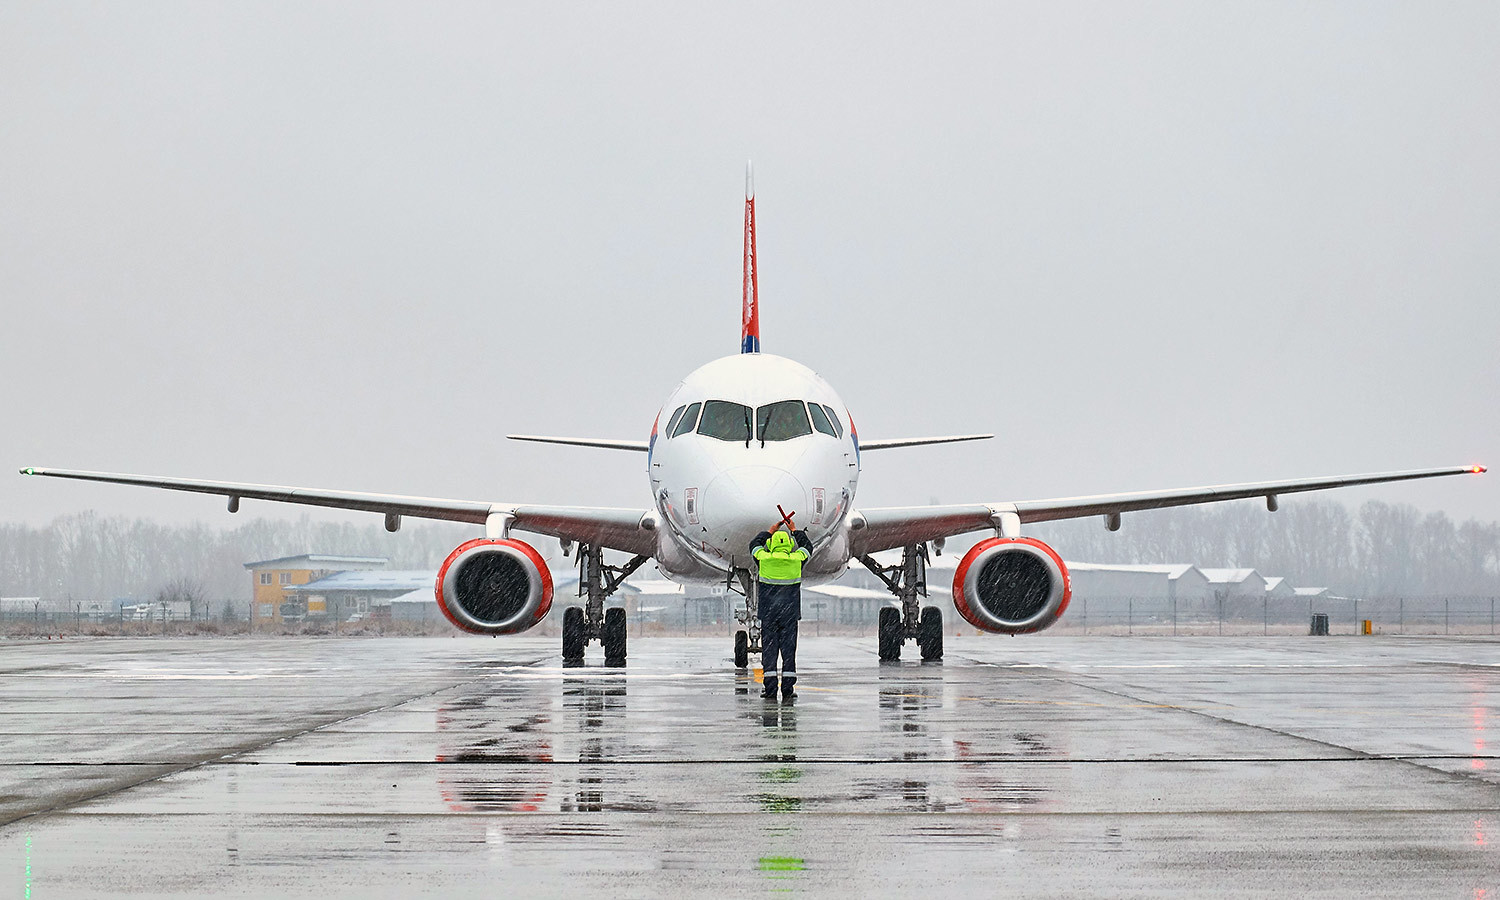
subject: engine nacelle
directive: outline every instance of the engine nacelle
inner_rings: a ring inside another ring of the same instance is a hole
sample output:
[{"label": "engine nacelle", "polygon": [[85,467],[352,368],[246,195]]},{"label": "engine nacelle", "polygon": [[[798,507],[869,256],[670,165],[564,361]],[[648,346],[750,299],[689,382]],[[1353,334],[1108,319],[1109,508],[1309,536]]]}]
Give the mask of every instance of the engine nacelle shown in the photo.
[{"label": "engine nacelle", "polygon": [[486,634],[508,634],[522,632],[538,624],[549,613],[553,591],[551,574],[540,554],[531,546],[519,540],[482,538],[468,541],[457,547],[445,560],[438,574],[435,589],[438,606],[454,625],[464,631]]},{"label": "engine nacelle", "polygon": [[1070,576],[1062,558],[1047,544],[1031,538],[992,538],[976,544],[961,560],[955,572],[953,598],[958,613],[973,626],[987,632],[1013,634],[1035,632],[1050,626],[1064,613],[1071,596]]}]

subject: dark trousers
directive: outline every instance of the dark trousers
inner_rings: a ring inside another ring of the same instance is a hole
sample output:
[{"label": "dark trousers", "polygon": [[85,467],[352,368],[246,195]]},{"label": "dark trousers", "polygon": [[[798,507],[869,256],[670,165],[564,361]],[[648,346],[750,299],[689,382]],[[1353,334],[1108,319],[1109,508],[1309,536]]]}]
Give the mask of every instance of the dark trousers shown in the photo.
[{"label": "dark trousers", "polygon": [[798,620],[794,618],[767,618],[762,621],[762,665],[766,679],[776,676],[779,656],[781,674],[786,677],[796,678],[796,666],[795,662],[798,631]]}]

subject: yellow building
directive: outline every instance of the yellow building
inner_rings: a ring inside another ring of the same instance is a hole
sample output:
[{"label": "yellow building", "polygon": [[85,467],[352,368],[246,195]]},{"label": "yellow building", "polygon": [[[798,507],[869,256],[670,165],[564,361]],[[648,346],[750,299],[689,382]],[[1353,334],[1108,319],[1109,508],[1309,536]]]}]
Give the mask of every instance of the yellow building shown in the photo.
[{"label": "yellow building", "polygon": [[389,559],[309,554],[296,556],[246,563],[245,568],[251,571],[253,588],[251,612],[253,625],[280,625],[288,613],[296,620],[314,610],[302,608],[300,600],[286,589],[340,572],[385,569]]}]

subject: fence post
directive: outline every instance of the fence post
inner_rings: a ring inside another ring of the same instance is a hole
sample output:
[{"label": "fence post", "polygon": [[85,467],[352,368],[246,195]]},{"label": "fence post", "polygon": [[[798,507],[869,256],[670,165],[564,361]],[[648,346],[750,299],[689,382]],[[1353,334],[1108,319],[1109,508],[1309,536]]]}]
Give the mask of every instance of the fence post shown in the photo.
[{"label": "fence post", "polygon": [[1359,602],[1358,598],[1353,598],[1354,620],[1354,632],[1357,636],[1362,633],[1362,630],[1360,622],[1358,606]]},{"label": "fence post", "polygon": [[1177,637],[1178,613],[1177,599],[1175,595],[1172,598],[1172,635]]},{"label": "fence post", "polygon": [[1404,634],[1404,598],[1398,598],[1398,634]]},{"label": "fence post", "polygon": [[1445,597],[1445,629],[1444,634],[1447,635],[1450,633],[1450,600]]},{"label": "fence post", "polygon": [[1268,635],[1268,597],[1263,597],[1263,636]]},{"label": "fence post", "polygon": [[1087,635],[1088,631],[1088,603],[1087,598],[1084,598],[1082,602],[1082,622],[1084,634]]},{"label": "fence post", "polygon": [[1128,605],[1127,628],[1127,634],[1133,634],[1133,598],[1128,598],[1127,601]]},{"label": "fence post", "polygon": [[1490,633],[1495,635],[1495,598],[1492,597],[1490,601]]}]

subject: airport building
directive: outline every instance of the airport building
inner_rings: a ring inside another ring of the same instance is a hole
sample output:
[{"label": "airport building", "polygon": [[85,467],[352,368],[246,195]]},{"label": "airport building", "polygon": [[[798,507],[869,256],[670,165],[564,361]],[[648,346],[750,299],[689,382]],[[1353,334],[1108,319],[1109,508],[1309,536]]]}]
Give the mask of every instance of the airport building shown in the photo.
[{"label": "airport building", "polygon": [[293,585],[286,589],[287,600],[283,604],[282,619],[288,622],[328,620],[340,622],[391,617],[392,601],[406,596],[425,597],[426,604],[435,608],[436,602],[433,588],[437,573],[433,570],[353,570],[333,573],[301,585]]},{"label": "airport building", "polygon": [[253,589],[251,610],[252,624],[281,624],[284,620],[284,611],[296,615],[299,605],[287,606],[294,596],[291,589],[340,572],[385,569],[389,559],[313,554],[295,556],[245,563],[244,567],[251,572]]},{"label": "airport building", "polygon": [[[258,624],[377,621],[436,622],[444,620],[435,598],[436,570],[386,570],[387,559],[308,554],[244,564],[251,571],[255,590],[254,621]],[[1131,565],[1069,562],[1073,596],[1084,618],[1092,608],[1094,621],[1109,621],[1113,606],[1135,601],[1137,609],[1194,610],[1201,607],[1223,613],[1222,604],[1232,601],[1231,613],[1250,601],[1324,597],[1327,588],[1294,588],[1285,578],[1261,576],[1254,568],[1202,568],[1189,564]],[[659,625],[669,630],[732,625],[742,600],[723,586],[682,585],[643,571],[622,584],[613,601],[623,603],[632,624]],[[804,588],[803,622],[814,628],[818,624],[873,629],[880,609],[896,601],[877,576],[857,563],[835,582]],[[932,556],[926,567],[927,595],[922,604],[939,607],[949,633],[966,630],[952,602],[952,583],[961,555]],[[555,609],[582,602],[578,594],[578,575],[569,568],[553,571]],[[901,563],[900,551],[874,554],[877,563],[886,567]]]}]

